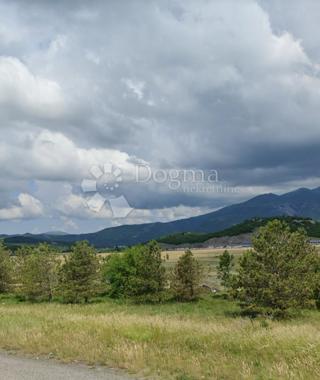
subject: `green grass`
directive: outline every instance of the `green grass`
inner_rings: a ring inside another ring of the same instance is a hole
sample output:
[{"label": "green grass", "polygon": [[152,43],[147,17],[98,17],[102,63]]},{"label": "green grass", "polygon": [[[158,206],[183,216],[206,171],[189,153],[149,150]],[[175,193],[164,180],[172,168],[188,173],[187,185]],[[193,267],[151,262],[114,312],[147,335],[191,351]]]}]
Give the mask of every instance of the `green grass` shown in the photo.
[{"label": "green grass", "polygon": [[208,296],[198,302],[192,303],[170,303],[159,305],[139,305],[107,299],[99,303],[83,305],[37,304],[18,303],[14,298],[1,298],[0,303],[0,348],[38,355],[48,355],[64,361],[81,361],[91,364],[99,364],[121,368],[133,373],[164,379],[266,379],[317,379],[320,375],[320,313],[313,311],[305,311],[295,319],[284,321],[274,321],[262,319],[252,320],[237,316],[240,310],[236,304],[221,297]]}]

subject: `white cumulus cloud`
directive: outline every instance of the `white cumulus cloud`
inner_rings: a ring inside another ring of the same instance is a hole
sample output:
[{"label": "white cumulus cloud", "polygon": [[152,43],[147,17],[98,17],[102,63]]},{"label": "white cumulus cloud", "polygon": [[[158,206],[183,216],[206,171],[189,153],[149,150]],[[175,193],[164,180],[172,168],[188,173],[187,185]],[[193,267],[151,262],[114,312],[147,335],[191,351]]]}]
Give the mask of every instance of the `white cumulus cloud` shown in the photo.
[{"label": "white cumulus cloud", "polygon": [[21,193],[18,197],[18,205],[12,205],[11,207],[5,208],[0,209],[0,220],[28,219],[36,218],[42,216],[44,212],[43,204],[37,199],[29,194],[25,193]]},{"label": "white cumulus cloud", "polygon": [[61,115],[64,111],[64,99],[61,88],[58,83],[43,77],[33,74],[25,64],[15,57],[0,56],[0,105],[3,107],[11,107],[16,111],[20,111],[27,114],[40,117],[55,118]]}]

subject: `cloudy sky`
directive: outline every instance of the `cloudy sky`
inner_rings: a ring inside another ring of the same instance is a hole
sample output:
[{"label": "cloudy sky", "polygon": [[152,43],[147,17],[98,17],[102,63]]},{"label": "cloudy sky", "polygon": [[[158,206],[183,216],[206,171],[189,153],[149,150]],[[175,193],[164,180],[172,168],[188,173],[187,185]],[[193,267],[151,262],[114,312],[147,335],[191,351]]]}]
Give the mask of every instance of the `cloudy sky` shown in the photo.
[{"label": "cloudy sky", "polygon": [[[0,233],[42,232],[56,230],[78,233],[120,224],[170,220],[199,214],[267,192],[281,193],[302,186],[319,187],[320,101],[320,2],[316,0],[210,0],[126,0],[84,1],[0,0]],[[198,173],[217,173],[219,188],[194,188],[189,177],[184,179],[178,189],[173,187],[171,173],[183,174],[190,169]],[[111,199],[126,199],[133,211],[124,218],[120,218],[113,212]],[[89,205],[96,194],[106,199],[104,206],[97,211]],[[97,192],[87,191],[81,185],[84,179],[98,182]],[[137,180],[137,167],[144,168],[150,180]],[[111,183],[109,190],[102,186]]]}]

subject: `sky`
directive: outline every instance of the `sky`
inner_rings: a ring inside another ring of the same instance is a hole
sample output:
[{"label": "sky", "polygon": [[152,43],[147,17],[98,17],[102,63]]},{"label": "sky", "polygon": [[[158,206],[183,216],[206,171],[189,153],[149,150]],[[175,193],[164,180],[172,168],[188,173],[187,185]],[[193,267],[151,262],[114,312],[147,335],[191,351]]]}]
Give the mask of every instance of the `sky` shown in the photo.
[{"label": "sky", "polygon": [[269,192],[281,193],[301,187],[319,187],[320,99],[320,29],[318,20],[320,5],[319,0],[134,0],[51,1],[42,0],[0,1],[0,234],[55,231],[74,233],[89,232],[116,225],[171,220],[198,215]]}]

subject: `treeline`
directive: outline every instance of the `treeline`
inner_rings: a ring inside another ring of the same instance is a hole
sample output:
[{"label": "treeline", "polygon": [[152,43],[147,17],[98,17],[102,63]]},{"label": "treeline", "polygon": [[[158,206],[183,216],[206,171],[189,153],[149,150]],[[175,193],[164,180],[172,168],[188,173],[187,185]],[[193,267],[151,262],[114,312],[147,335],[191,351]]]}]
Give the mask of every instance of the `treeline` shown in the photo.
[{"label": "treeline", "polygon": [[37,302],[57,300],[66,303],[85,303],[97,297],[106,295],[116,298],[130,298],[137,302],[159,302],[170,298],[185,301],[196,299],[200,290],[199,286],[202,272],[199,264],[195,259],[190,250],[181,256],[173,270],[167,273],[165,269],[160,246],[155,242],[130,248],[124,252],[110,254],[105,258],[101,258],[93,247],[86,242],[78,242],[72,248],[70,254],[60,255],[46,244],[41,244],[35,247],[24,246],[17,250],[14,256],[1,242],[0,247],[0,293],[13,293],[22,300]]},{"label": "treeline", "polygon": [[[196,300],[200,296],[203,276],[203,269],[190,250],[186,251],[171,270],[167,270],[158,243],[154,242],[133,247],[122,252],[112,253],[104,258],[98,255],[95,249],[86,242],[79,242],[72,247],[71,252],[65,255],[59,254],[45,244],[34,247],[20,247],[13,256],[4,245],[0,243],[0,293],[12,293],[21,299],[35,302],[55,300],[66,303],[85,303],[97,297],[105,296],[130,299],[136,302],[160,302],[172,299],[182,301]],[[261,314],[282,317],[288,315],[291,310],[320,307],[320,258],[314,246],[309,243],[306,232],[302,229],[293,232],[285,221],[274,220],[259,229],[253,238],[253,249],[248,250],[235,264],[235,259],[227,250],[220,256],[217,270],[224,295],[238,301],[244,313],[254,316]]]}]

